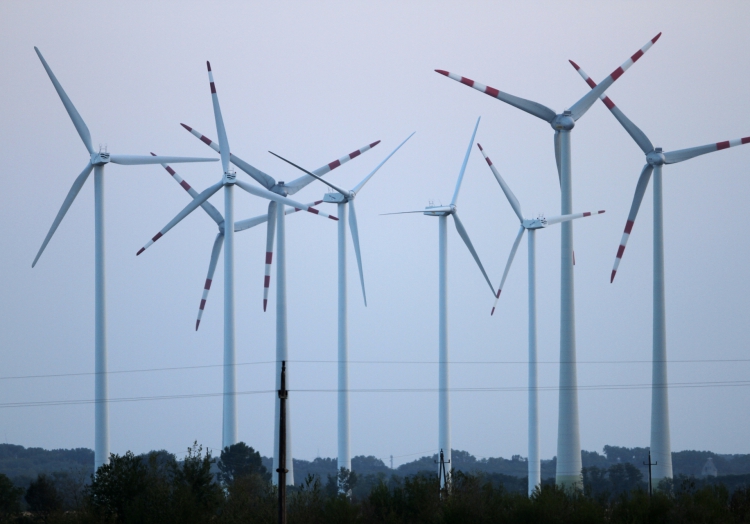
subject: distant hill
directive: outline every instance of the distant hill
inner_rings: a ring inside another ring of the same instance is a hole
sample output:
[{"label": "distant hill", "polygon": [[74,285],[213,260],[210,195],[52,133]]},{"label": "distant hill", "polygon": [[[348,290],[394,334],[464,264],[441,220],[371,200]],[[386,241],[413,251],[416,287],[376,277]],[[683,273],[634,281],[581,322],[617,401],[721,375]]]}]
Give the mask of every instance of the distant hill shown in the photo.
[{"label": "distant hill", "polygon": [[[25,486],[40,473],[71,471],[82,472],[87,476],[94,472],[94,451],[84,448],[47,450],[40,448],[25,448],[19,445],[0,444],[0,473],[4,473],[18,485]],[[673,452],[673,464],[675,477],[681,475],[699,477],[707,460],[711,458],[720,476],[733,475],[737,476],[750,475],[750,455],[722,455],[707,451],[687,451]],[[451,467],[466,472],[522,478],[527,476],[527,463],[525,458],[518,455],[508,458],[496,457],[478,458],[465,451],[453,449]],[[436,462],[439,456],[425,456],[391,469],[380,459],[373,456],[357,456],[352,459],[352,469],[359,475],[409,476],[422,471],[434,472],[437,468]],[[646,477],[647,469],[642,463],[648,458],[648,448],[631,448],[612,446],[605,446],[602,453],[582,451],[583,466],[606,469],[615,464],[624,463],[634,464]],[[323,481],[336,474],[336,458],[317,458],[311,461],[294,458],[295,480],[302,481],[309,474],[319,476]],[[555,476],[556,459],[542,460],[542,478],[550,478]],[[271,458],[263,457],[263,463],[269,472],[273,470]]]}]

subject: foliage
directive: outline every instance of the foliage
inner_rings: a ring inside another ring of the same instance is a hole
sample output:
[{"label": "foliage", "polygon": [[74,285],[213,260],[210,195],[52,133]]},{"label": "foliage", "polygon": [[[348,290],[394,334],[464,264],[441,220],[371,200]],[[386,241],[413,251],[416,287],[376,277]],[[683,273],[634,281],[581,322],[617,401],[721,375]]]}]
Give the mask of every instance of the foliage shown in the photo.
[{"label": "foliage", "polygon": [[20,499],[23,494],[24,490],[21,488],[14,486],[10,479],[5,474],[0,474],[0,521],[20,511]]},{"label": "foliage", "polygon": [[62,507],[62,499],[56,487],[53,479],[42,473],[28,488],[24,497],[30,511],[46,515],[55,511]]},{"label": "foliage", "polygon": [[271,475],[262,463],[262,459],[259,452],[248,446],[243,441],[227,447],[222,450],[218,464],[220,472],[218,476],[220,481],[227,485],[231,484],[239,478],[251,475],[256,474],[266,481],[270,481]]}]

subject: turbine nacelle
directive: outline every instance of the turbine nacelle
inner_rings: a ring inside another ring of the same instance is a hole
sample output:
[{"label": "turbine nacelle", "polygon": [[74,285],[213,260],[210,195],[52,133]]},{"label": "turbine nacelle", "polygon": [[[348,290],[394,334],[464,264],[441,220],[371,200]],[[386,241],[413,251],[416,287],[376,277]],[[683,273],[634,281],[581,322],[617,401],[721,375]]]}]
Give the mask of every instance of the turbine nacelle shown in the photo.
[{"label": "turbine nacelle", "polygon": [[544,216],[540,216],[535,219],[525,219],[522,221],[522,225],[525,229],[530,230],[534,230],[543,228],[547,227],[547,220]]},{"label": "turbine nacelle", "polygon": [[663,165],[666,163],[666,159],[661,147],[657,147],[646,155],[646,160],[649,165],[654,166]]},{"label": "turbine nacelle", "polygon": [[336,204],[349,202],[350,198],[338,192],[329,192],[324,195],[323,201],[327,203],[336,203]]},{"label": "turbine nacelle", "polygon": [[457,210],[455,205],[450,206],[427,206],[423,214],[427,216],[448,216],[452,214]]},{"label": "turbine nacelle", "polygon": [[575,121],[570,110],[565,110],[562,115],[557,115],[550,123],[553,129],[557,131],[566,130],[564,131],[569,131],[573,129],[575,125]]},{"label": "turbine nacelle", "polygon": [[110,162],[110,154],[105,151],[101,151],[91,155],[91,164],[94,166],[101,166],[106,164]]}]

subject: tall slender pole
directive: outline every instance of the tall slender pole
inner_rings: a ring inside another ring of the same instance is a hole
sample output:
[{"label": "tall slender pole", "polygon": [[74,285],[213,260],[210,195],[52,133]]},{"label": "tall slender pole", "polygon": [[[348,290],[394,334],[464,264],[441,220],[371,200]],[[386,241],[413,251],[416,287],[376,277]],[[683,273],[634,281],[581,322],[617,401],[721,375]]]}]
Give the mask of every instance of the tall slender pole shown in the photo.
[{"label": "tall slender pole", "polygon": [[348,330],[347,307],[346,256],[346,224],[347,202],[337,204],[338,222],[338,460],[337,464],[339,472],[342,468],[351,471],[349,419],[349,398],[348,391],[349,387],[348,366]]},{"label": "tall slender pole", "polygon": [[[583,487],[581,474],[582,464],[580,442],[577,385],[575,322],[573,257],[573,220],[561,223],[561,298],[559,408],[556,482],[560,486],[579,489]],[[570,131],[560,130],[561,159],[561,214],[572,214],[572,189]]]},{"label": "tall slender pole", "polygon": [[536,282],[535,259],[535,230],[531,229],[528,232],[528,268],[529,292],[528,305],[529,323],[528,327],[529,347],[529,355],[528,382],[529,386],[528,409],[528,491],[529,497],[541,482],[539,447],[538,408],[537,373],[537,343],[536,314]]},{"label": "tall slender pole", "polygon": [[[651,500],[652,494],[652,466],[657,465],[658,465],[658,460],[656,463],[652,463],[651,458],[651,453],[649,450],[648,459],[648,473],[649,477],[648,481],[649,491],[649,496]],[[646,462],[642,464],[646,465]]]},{"label": "tall slender pole", "polygon": [[[450,462],[451,456],[450,415],[449,392],[449,363],[448,340],[447,281],[447,216],[439,216],[439,223],[439,444],[439,449],[443,450],[445,461]],[[441,490],[445,488],[446,481],[445,477],[441,477],[440,486]]]},{"label": "tall slender pole", "polygon": [[651,436],[650,451],[660,464],[654,469],[654,481],[658,487],[660,481],[673,476],[672,466],[668,396],[668,391],[665,304],[663,227],[663,206],[662,165],[655,165],[653,175],[654,222],[653,299],[653,342],[652,387]]},{"label": "tall slender pole", "polygon": [[[279,442],[278,453],[280,464],[286,464],[286,406],[288,395],[286,388],[286,361],[281,361],[281,370],[279,379],[280,383],[280,387],[278,391],[278,396],[280,409],[279,426]],[[286,476],[287,470],[284,466],[277,468],[278,476],[278,520],[279,524],[286,524]]]},{"label": "tall slender pole", "polygon": [[[276,224],[277,246],[278,255],[277,260],[276,340],[277,374],[277,388],[280,388],[280,375],[283,362],[288,361],[287,322],[286,291],[286,271],[285,228],[285,208],[284,204],[277,204],[276,209],[277,216]],[[292,452],[291,447],[291,430],[289,406],[287,405],[286,409],[287,417],[285,438],[286,442],[286,450],[285,467],[288,472],[286,479],[287,484],[294,485]],[[276,449],[279,450],[280,435],[279,431],[280,411],[280,403],[277,399],[275,412],[276,416],[275,441]],[[280,468],[280,458],[277,454],[274,459],[274,469]]]},{"label": "tall slender pole", "polygon": [[104,166],[94,166],[95,194],[95,465],[97,469],[102,465],[108,463],[109,457],[108,389],[107,362],[106,286],[105,263],[104,187]]},{"label": "tall slender pole", "polygon": [[223,372],[224,376],[222,447],[227,447],[237,443],[237,430],[235,348],[235,318],[234,279],[234,230],[232,226],[234,222],[233,184],[226,184],[224,188],[225,211],[224,230],[224,362]]}]

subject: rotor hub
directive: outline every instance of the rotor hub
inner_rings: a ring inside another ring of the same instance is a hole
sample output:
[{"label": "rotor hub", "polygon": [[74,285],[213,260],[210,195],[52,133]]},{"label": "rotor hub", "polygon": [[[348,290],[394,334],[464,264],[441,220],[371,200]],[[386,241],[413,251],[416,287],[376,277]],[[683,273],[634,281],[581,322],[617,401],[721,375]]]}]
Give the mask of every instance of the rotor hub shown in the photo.
[{"label": "rotor hub", "polygon": [[288,196],[288,192],[285,185],[284,181],[278,181],[271,189],[271,191],[282,196]]},{"label": "rotor hub", "polygon": [[661,147],[656,147],[653,151],[649,152],[646,156],[647,163],[652,166],[657,166],[665,164],[666,160]]},{"label": "rotor hub", "polygon": [[552,120],[551,124],[552,128],[558,131],[569,131],[573,129],[575,125],[575,122],[570,111],[565,110],[562,115],[558,115]]}]

